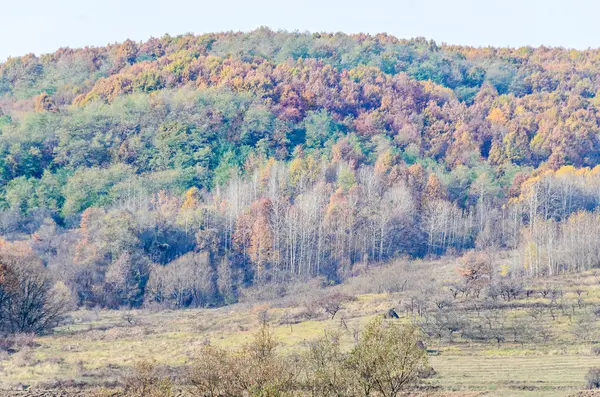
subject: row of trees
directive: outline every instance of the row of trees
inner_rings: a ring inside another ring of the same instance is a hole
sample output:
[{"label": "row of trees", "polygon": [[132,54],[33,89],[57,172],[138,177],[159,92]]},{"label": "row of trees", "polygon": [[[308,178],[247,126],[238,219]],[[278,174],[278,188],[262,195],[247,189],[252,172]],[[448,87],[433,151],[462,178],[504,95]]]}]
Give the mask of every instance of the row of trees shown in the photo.
[{"label": "row of trees", "polygon": [[35,231],[25,243],[55,279],[67,285],[78,305],[120,307],[156,303],[170,307],[204,306],[235,302],[241,289],[249,286],[324,275],[330,282],[338,282],[353,274],[356,263],[364,266],[406,255],[417,257],[461,252],[473,248],[481,250],[515,249],[522,253],[523,262],[515,262],[515,272],[524,266],[533,275],[586,270],[598,265],[598,248],[593,236],[597,221],[596,170],[561,168],[556,174],[547,172],[530,178],[517,174],[510,189],[512,198],[503,196],[497,182],[483,173],[473,181],[467,198],[462,200],[453,187],[457,183],[443,174],[429,173],[421,166],[390,162],[390,153],[384,150],[374,166],[355,169],[342,159],[332,164],[307,155],[288,163],[271,160],[265,162],[248,178],[234,178],[227,184],[210,191],[191,188],[183,196],[165,192],[149,194],[133,186],[111,205],[104,208],[92,207],[83,211],[76,227],[65,227],[42,211],[25,216],[31,223],[22,225]]},{"label": "row of trees", "polygon": [[133,192],[111,208],[88,208],[82,213],[79,228],[63,228],[51,219],[46,219],[32,236],[29,243],[55,276],[69,286],[80,304],[116,307],[155,302],[175,307],[202,306],[235,301],[239,289],[252,283],[283,282],[293,279],[324,275],[332,282],[340,281],[351,274],[353,265],[358,262],[368,264],[407,254],[417,256],[442,253],[450,248],[461,250],[474,244],[476,226],[472,215],[448,201],[446,190],[434,174],[427,176],[422,167],[386,169],[382,166],[377,169],[364,167],[355,172],[343,161],[334,166],[303,158],[288,165],[271,160],[248,180],[235,179],[228,185],[211,192],[190,188],[183,197],[164,193],[148,196]]},{"label": "row of trees", "polygon": [[591,169],[586,168],[580,169],[568,166],[555,171],[545,171],[522,182],[520,195],[513,199],[513,204],[520,206],[526,224],[521,229],[520,250],[522,254],[524,266],[531,275],[554,275],[563,272],[579,272],[600,266],[599,248],[596,242],[598,218],[598,208],[600,203],[599,188],[598,167]]},{"label": "row of trees", "polygon": [[[392,315],[403,314],[411,318],[429,337],[442,343],[454,343],[458,341],[471,341],[479,343],[540,344],[572,338],[578,341],[597,341],[597,334],[600,324],[600,309],[589,292],[594,288],[578,277],[554,279],[547,281],[525,277],[527,269],[513,270],[507,265],[498,267],[493,254],[473,251],[461,257],[461,265],[457,268],[460,278],[457,282],[440,281],[437,285],[408,276],[406,290],[400,295],[401,299]],[[568,325],[558,330],[555,325],[559,323]]]},{"label": "row of trees", "polygon": [[530,226],[524,229],[522,254],[524,259],[524,267],[533,275],[554,275],[566,272],[580,272],[600,266],[600,246],[598,238],[600,215],[596,212],[579,212],[572,215],[563,222],[557,222],[553,220],[546,221],[538,219]]}]

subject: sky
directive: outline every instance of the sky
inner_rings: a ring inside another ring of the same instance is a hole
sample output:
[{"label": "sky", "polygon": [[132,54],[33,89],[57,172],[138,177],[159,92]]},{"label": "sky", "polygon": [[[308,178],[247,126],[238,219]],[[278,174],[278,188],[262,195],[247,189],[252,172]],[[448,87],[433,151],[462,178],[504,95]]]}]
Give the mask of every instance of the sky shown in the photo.
[{"label": "sky", "polygon": [[129,39],[139,41],[168,34],[174,35],[192,32],[196,34],[225,31],[248,31],[264,26],[277,30],[321,32],[376,33],[385,32],[401,38],[424,37],[443,43],[482,46],[558,46],[581,49],[600,46],[600,36],[596,27],[600,8],[600,1],[594,0],[322,0],[209,0],[0,0],[0,60],[29,53],[39,54],[53,52],[61,47],[100,46]]}]

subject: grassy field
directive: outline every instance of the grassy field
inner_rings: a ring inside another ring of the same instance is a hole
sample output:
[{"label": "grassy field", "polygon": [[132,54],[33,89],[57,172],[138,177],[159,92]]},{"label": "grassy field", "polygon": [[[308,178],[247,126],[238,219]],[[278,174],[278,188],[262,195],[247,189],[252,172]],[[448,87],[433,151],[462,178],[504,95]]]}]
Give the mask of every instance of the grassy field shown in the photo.
[{"label": "grassy field", "polygon": [[[305,318],[306,308],[302,297],[281,301],[276,304],[258,303],[239,304],[224,308],[175,311],[78,311],[71,314],[71,321],[55,330],[53,335],[38,337],[24,345],[17,353],[0,355],[0,389],[20,388],[24,386],[44,387],[109,384],[118,380],[136,362],[143,359],[155,360],[175,373],[193,360],[201,346],[210,343],[225,347],[237,347],[250,339],[259,322],[259,313],[266,311],[284,352],[299,352],[306,348],[307,343],[329,330],[341,332],[347,344],[352,343],[353,337],[370,319],[385,312],[403,300],[407,292],[373,292],[372,283],[362,283],[358,277],[352,284],[339,288],[359,292],[333,319],[322,313],[311,319]],[[426,382],[436,389],[456,392],[479,391],[495,396],[568,396],[582,389],[585,375],[590,367],[600,367],[600,356],[592,354],[592,343],[580,341],[569,332],[573,319],[563,316],[549,324],[555,337],[547,344],[476,343],[460,340],[451,343],[433,340],[427,341],[431,351],[430,362],[437,373]],[[578,290],[590,305],[600,301],[600,293],[594,274],[575,277],[557,277],[553,281],[564,286],[566,299],[575,299]],[[441,262],[422,266],[419,271],[428,272],[428,266],[436,266],[444,277],[451,277],[453,263]],[[515,317],[526,316],[526,306],[538,297],[519,301],[524,307],[510,314]],[[400,270],[407,271],[404,265],[398,265]],[[394,321],[409,321],[404,318]]]},{"label": "grassy field", "polygon": [[484,351],[464,349],[460,354],[444,353],[431,359],[431,363],[438,373],[433,382],[446,389],[457,390],[489,390],[496,396],[567,396],[582,388],[583,380],[588,369],[593,366],[600,366],[600,358],[588,355],[569,353],[549,355],[550,354],[524,355],[518,351],[508,355],[494,355]]}]

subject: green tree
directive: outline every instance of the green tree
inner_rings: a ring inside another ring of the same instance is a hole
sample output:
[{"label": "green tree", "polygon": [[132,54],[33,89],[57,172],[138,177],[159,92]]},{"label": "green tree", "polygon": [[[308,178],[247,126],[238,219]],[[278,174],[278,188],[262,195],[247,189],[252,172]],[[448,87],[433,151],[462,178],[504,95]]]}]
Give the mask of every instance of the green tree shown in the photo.
[{"label": "green tree", "polygon": [[356,381],[358,389],[362,395],[366,397],[376,394],[386,397],[396,397],[400,391],[418,380],[420,371],[425,368],[427,361],[426,351],[419,342],[419,330],[413,325],[399,325],[392,322],[385,322],[379,318],[369,323],[361,335],[358,343],[350,353],[348,365],[352,373],[351,377]]},{"label": "green tree", "polygon": [[213,153],[208,142],[208,137],[201,131],[191,125],[178,122],[169,122],[160,126],[155,139],[155,143],[157,151],[156,156],[151,160],[158,169],[181,168],[191,167],[197,164],[207,166]]},{"label": "green tree", "polygon": [[312,111],[308,112],[304,120],[305,135],[306,147],[312,149],[322,148],[324,144],[327,140],[335,141],[337,137],[336,125],[330,114],[324,109],[317,111]]},{"label": "green tree", "polygon": [[37,180],[33,178],[28,179],[22,176],[11,180],[7,185],[5,197],[8,204],[11,210],[26,213],[37,206],[37,200],[35,192]]},{"label": "green tree", "polygon": [[73,175],[69,177],[64,188],[64,195],[65,201],[62,211],[63,215],[71,215],[79,213],[91,206],[108,204],[111,198],[110,194],[111,188],[121,181],[132,175],[133,171],[132,167],[120,164],[116,164],[108,168],[104,169],[98,168],[79,168]]}]

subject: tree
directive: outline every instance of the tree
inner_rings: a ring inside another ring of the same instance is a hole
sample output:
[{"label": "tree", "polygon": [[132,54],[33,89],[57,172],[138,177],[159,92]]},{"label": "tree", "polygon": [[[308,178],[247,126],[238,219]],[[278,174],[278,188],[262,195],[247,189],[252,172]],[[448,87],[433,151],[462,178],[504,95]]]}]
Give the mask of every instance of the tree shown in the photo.
[{"label": "tree", "polygon": [[214,270],[209,262],[206,253],[188,253],[166,266],[158,265],[152,266],[146,290],[146,302],[156,302],[171,307],[177,308],[206,306],[214,302],[217,290]]},{"label": "tree", "polygon": [[462,266],[457,269],[458,272],[463,279],[466,287],[467,294],[472,293],[477,298],[479,295],[482,288],[491,283],[493,275],[493,266],[491,262],[491,258],[487,255],[479,252],[472,251],[461,257]]},{"label": "tree", "polygon": [[425,204],[439,200],[447,200],[447,193],[445,188],[435,174],[433,173],[429,175],[423,194],[423,200]]},{"label": "tree", "polygon": [[146,258],[138,254],[134,255],[126,252],[117,257],[108,267],[105,276],[105,294],[107,295],[105,299],[109,307],[116,308],[123,306],[130,306],[139,307],[143,302],[143,297],[144,291],[149,274],[149,266]]},{"label": "tree", "polygon": [[317,149],[321,148],[326,140],[332,139],[336,138],[335,134],[336,134],[334,121],[329,113],[324,109],[317,111],[312,111],[308,112],[304,120],[304,126],[306,133],[306,147],[313,149]]},{"label": "tree", "polygon": [[36,112],[59,112],[59,108],[51,97],[45,92],[35,97],[35,105],[34,107]]},{"label": "tree", "polygon": [[361,394],[366,397],[377,393],[385,397],[395,397],[405,388],[418,380],[420,371],[424,369],[427,363],[426,352],[418,341],[419,332],[417,328],[384,321],[380,319],[376,319],[369,323],[360,336],[359,342],[350,353],[348,363],[351,373],[351,378],[354,379]]},{"label": "tree", "polygon": [[332,320],[338,312],[343,308],[344,303],[353,299],[353,297],[347,295],[342,293],[334,293],[326,296],[322,298],[318,301],[319,306],[321,306],[325,312],[331,316]]},{"label": "tree", "polygon": [[61,321],[64,315],[71,307],[68,291],[55,285],[48,272],[29,248],[20,243],[8,243],[1,239],[0,244],[0,334],[27,333],[43,333],[48,331]]}]

